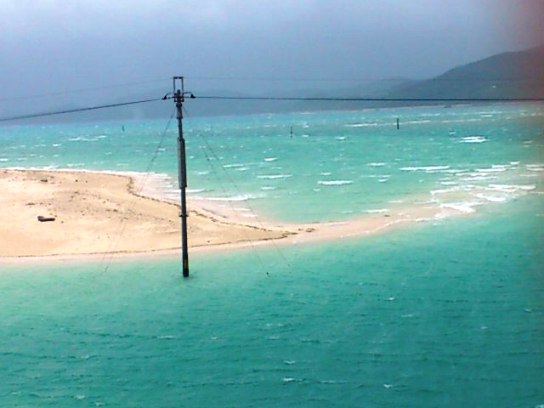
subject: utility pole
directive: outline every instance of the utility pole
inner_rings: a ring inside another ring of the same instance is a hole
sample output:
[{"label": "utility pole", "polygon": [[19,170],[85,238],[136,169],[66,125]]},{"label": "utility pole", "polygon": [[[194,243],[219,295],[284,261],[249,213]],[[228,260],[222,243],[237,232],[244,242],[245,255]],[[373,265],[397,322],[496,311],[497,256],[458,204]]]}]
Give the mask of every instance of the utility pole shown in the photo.
[{"label": "utility pole", "polygon": [[[182,255],[182,259],[183,277],[187,278],[189,274],[188,241],[187,226],[187,212],[186,199],[187,175],[185,141],[183,135],[183,123],[182,125],[183,114],[182,110],[185,97],[184,84],[184,78],[176,75],[173,79],[173,97],[176,106],[178,125],[178,137],[177,141],[178,159],[178,181],[181,194],[181,233]],[[191,98],[195,98],[192,94],[188,93]]]}]

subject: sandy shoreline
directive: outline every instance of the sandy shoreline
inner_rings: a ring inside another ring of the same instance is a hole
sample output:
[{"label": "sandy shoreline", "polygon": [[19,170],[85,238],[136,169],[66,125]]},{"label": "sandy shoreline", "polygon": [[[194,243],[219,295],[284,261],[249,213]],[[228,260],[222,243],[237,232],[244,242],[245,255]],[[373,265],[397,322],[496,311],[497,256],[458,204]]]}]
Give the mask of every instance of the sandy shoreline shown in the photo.
[{"label": "sandy shoreline", "polygon": [[[78,259],[86,257],[121,256],[169,255],[179,253],[180,243],[179,205],[160,199],[145,186],[146,177],[83,171],[2,169],[0,175],[0,261],[59,259]],[[307,224],[277,224],[270,222],[247,222],[219,208],[217,204],[189,199],[189,247],[192,252],[213,251],[267,245],[290,245],[367,235],[379,232],[400,224],[434,219],[441,210],[435,206],[421,204],[383,214],[369,214],[349,221]],[[54,221],[40,222],[38,216],[54,218]]]}]

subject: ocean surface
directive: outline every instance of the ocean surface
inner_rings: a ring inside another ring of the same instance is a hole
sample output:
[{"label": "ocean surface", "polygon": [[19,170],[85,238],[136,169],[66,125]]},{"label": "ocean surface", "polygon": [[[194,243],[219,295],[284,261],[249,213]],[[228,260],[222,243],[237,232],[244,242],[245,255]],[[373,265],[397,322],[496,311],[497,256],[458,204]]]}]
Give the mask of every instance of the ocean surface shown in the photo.
[{"label": "ocean surface", "polygon": [[[286,247],[274,246],[191,256],[191,278],[183,280],[178,258],[79,261],[0,265],[0,407],[14,407],[544,407],[544,110],[542,105],[520,104],[392,109],[207,118],[185,118],[184,126],[187,143],[189,194],[236,210],[240,218],[311,222],[342,220],[423,204],[443,209],[434,217],[374,236]],[[120,172],[152,172],[149,182],[159,186],[163,195],[177,199],[176,122],[165,120],[0,127],[0,168],[87,169]]]}]

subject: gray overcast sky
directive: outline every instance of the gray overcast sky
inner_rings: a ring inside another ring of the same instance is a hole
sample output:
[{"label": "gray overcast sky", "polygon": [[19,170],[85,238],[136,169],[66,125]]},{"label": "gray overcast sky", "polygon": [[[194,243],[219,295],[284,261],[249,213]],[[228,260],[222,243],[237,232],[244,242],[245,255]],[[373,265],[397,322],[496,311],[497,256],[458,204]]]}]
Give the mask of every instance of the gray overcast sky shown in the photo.
[{"label": "gray overcast sky", "polygon": [[[422,78],[435,76],[450,68],[501,52],[531,47],[544,39],[541,23],[543,0],[220,0],[0,0],[0,82],[3,100],[24,94],[39,94],[165,78],[179,73],[193,79],[192,87],[219,89],[237,87],[266,87],[266,81],[227,81],[195,80],[204,77],[269,78],[312,78],[363,79],[401,77]],[[306,88],[316,85],[309,82],[276,81],[273,86]],[[124,88],[115,92],[128,94],[137,90]]]}]

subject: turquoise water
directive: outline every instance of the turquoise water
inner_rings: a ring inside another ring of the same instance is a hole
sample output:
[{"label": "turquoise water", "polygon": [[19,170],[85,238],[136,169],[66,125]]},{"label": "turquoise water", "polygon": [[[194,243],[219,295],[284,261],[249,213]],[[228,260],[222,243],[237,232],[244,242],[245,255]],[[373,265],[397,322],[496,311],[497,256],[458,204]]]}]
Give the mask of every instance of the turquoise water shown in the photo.
[{"label": "turquoise water", "polygon": [[[349,218],[414,197],[438,206],[455,205],[471,216],[439,218],[371,237],[309,245],[192,256],[192,278],[181,280],[178,259],[80,262],[0,267],[0,401],[3,406],[46,407],[298,406],[302,407],[419,406],[535,407],[543,404],[544,352],[544,210],[542,198],[543,130],[541,111],[535,106],[495,106],[491,107],[435,108],[244,117],[187,120],[190,186],[199,196],[283,219],[308,221]],[[0,165],[152,171],[176,175],[172,129],[150,165],[165,125],[164,121],[126,123],[124,133],[118,123],[1,129]],[[395,130],[395,117],[401,117],[401,130]]]}]

